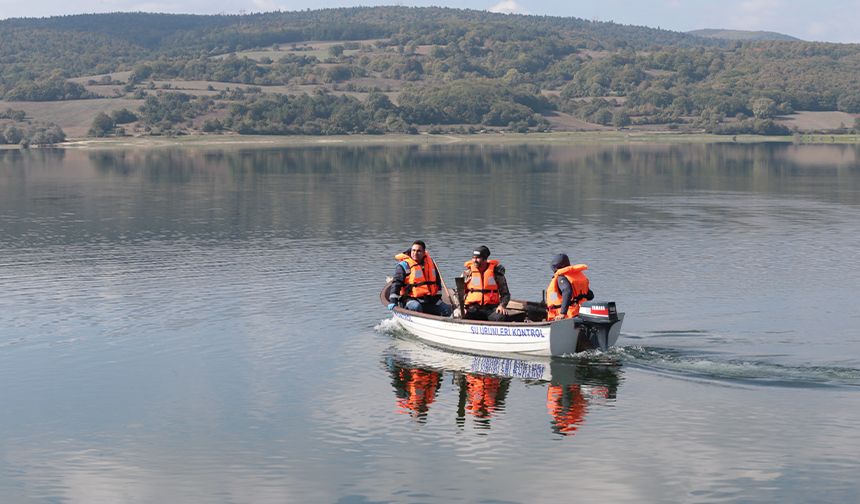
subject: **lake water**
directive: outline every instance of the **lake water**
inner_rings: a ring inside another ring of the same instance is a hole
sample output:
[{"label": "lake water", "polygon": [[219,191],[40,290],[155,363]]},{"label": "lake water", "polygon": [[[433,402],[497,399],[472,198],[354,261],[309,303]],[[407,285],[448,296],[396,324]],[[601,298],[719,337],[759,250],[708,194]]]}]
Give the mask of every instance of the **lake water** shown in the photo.
[{"label": "lake water", "polygon": [[[0,503],[95,503],[473,502],[536,503],[576,502],[858,502],[860,466],[860,150],[857,146],[723,145],[342,147],[256,150],[0,151]],[[401,250],[422,238],[449,282],[480,243],[506,266],[513,296],[538,300],[548,281],[550,257],[563,250],[585,264],[598,300],[615,300],[626,316],[618,348],[608,354],[550,361],[489,359],[430,349],[394,330],[377,295]]]}]

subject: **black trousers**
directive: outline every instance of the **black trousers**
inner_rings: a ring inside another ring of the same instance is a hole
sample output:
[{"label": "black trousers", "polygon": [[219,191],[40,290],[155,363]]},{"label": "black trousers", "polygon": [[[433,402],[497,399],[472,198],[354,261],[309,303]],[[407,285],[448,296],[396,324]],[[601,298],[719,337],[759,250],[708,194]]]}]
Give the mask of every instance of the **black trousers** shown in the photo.
[{"label": "black trousers", "polygon": [[499,322],[509,320],[508,316],[499,313],[495,311],[498,305],[487,305],[483,306],[479,305],[467,305],[464,317],[465,319],[474,320],[495,321]]}]

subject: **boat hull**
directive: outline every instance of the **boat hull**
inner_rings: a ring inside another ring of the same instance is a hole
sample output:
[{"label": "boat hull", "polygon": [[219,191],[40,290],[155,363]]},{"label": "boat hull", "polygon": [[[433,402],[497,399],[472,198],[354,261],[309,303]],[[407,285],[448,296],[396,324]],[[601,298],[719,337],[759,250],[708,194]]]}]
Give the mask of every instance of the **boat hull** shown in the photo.
[{"label": "boat hull", "polygon": [[[440,317],[429,317],[397,308],[394,314],[395,320],[407,331],[421,339],[437,345],[464,350],[495,353],[516,353],[528,355],[548,356],[554,354],[551,350],[552,334],[553,330],[549,324],[483,324],[477,321],[462,321],[446,320]],[[556,331],[556,355],[575,352],[576,339],[573,334],[565,338],[561,336],[562,330],[560,326]],[[573,328],[573,321],[563,325]],[[567,345],[561,344],[563,340],[567,341]]]},{"label": "boat hull", "polygon": [[[618,339],[624,314],[615,312],[614,303],[583,303],[583,317],[553,321],[499,322],[481,321],[431,315],[398,307],[393,308],[393,318],[406,331],[431,344],[468,352],[487,354],[515,354],[548,357],[569,355],[591,349],[608,350]],[[388,284],[381,293],[380,298],[383,303],[387,302]],[[518,305],[525,307],[534,303],[516,301]]]}]

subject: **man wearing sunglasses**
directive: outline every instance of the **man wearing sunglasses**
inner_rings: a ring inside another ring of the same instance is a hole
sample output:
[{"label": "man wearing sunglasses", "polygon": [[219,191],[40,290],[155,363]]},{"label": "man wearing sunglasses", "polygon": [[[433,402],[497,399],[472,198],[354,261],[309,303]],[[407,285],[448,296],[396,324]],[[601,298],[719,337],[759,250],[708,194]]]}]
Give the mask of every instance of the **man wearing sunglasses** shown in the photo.
[{"label": "man wearing sunglasses", "polygon": [[393,284],[390,291],[388,308],[393,309],[397,304],[408,310],[443,316],[450,316],[452,312],[451,306],[443,302],[441,296],[442,288],[441,277],[434,261],[426,252],[426,244],[420,240],[415,240],[410,249],[394,256],[398,262],[393,277]]}]

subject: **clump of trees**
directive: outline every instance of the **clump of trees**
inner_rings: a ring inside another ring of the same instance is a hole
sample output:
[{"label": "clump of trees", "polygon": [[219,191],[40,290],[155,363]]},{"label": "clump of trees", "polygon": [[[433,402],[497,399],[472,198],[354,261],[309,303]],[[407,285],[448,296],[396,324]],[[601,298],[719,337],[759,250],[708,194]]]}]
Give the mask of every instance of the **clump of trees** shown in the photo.
[{"label": "clump of trees", "polygon": [[190,125],[193,119],[212,110],[216,106],[213,99],[205,97],[197,97],[183,93],[170,93],[165,92],[147,96],[139,110],[139,118],[145,128],[149,131],[169,132],[177,128],[176,126],[184,123]]},{"label": "clump of trees", "polygon": [[114,123],[118,125],[131,123],[138,120],[138,116],[131,111],[126,108],[121,108],[123,109],[116,110],[111,113],[111,117]]},{"label": "clump of trees", "polygon": [[[518,131],[546,127],[547,122],[539,113],[553,109],[553,104],[528,87],[508,87],[488,82],[468,82],[430,89],[411,88],[400,94],[400,106],[395,105],[383,92],[371,92],[363,102],[353,97],[322,92],[311,95],[259,95],[230,106],[228,115],[218,126],[244,134],[299,134],[322,135],[363,133],[376,134],[389,132],[416,133],[418,126],[466,124],[479,124],[505,127]],[[217,129],[214,122],[207,127]]]},{"label": "clump of trees", "polygon": [[417,124],[481,124],[489,126],[508,126],[515,123],[523,123],[529,126],[546,125],[546,120],[539,114],[556,108],[550,101],[539,94],[539,90],[533,86],[508,86],[486,80],[454,82],[450,85],[430,88],[410,88],[403,91],[399,100],[402,104],[401,115],[405,121]]},{"label": "clump of trees", "polygon": [[137,114],[125,108],[113,111],[109,114],[102,112],[96,115],[88,132],[89,136],[101,137],[115,135],[124,135],[125,131],[122,125],[139,121],[147,132],[170,133],[179,131],[177,128],[184,124],[188,124],[195,118],[211,110],[216,105],[212,99],[204,97],[196,97],[183,93],[175,93],[160,92],[154,95],[147,95]]},{"label": "clump of trees", "polygon": [[31,145],[51,145],[65,141],[66,137],[65,133],[58,125],[51,123],[45,124],[37,124],[33,125],[28,129],[26,137]]},{"label": "clump of trees", "polygon": [[0,113],[0,144],[12,144],[27,147],[31,145],[48,145],[63,142],[66,137],[62,129],[54,123],[28,122],[26,113],[21,110],[8,108]]},{"label": "clump of trees", "polygon": [[399,117],[394,106],[386,96],[380,93],[373,95],[364,103],[353,97],[347,96],[338,96],[328,93],[318,93],[311,95],[262,95],[251,98],[242,103],[230,106],[228,115],[223,122],[223,127],[242,134],[297,134],[318,135],[351,134],[355,133],[376,134],[387,132],[405,132],[409,128]]},{"label": "clump of trees", "polygon": [[111,135],[115,133],[116,124],[112,117],[104,112],[101,112],[96,115],[88,132],[88,136],[103,137]]},{"label": "clump of trees", "polygon": [[85,88],[80,84],[69,81],[60,76],[54,76],[47,79],[30,82],[22,82],[18,84],[5,94],[5,98],[10,101],[48,101],[71,100],[96,97]]},{"label": "clump of trees", "polygon": [[65,141],[66,137],[62,129],[54,123],[37,123],[24,125],[8,124],[4,127],[0,128],[0,144],[6,144],[19,145],[26,147],[33,145],[51,145]]},{"label": "clump of trees", "polygon": [[21,110],[16,110],[8,107],[5,111],[0,111],[0,119],[9,119],[16,122],[24,122],[26,118],[26,113]]},{"label": "clump of trees", "polygon": [[131,123],[136,121],[140,118],[135,114],[126,108],[112,111],[110,115],[106,113],[102,112],[96,115],[88,132],[89,136],[102,137],[114,135],[124,135],[125,132],[120,125]]}]

